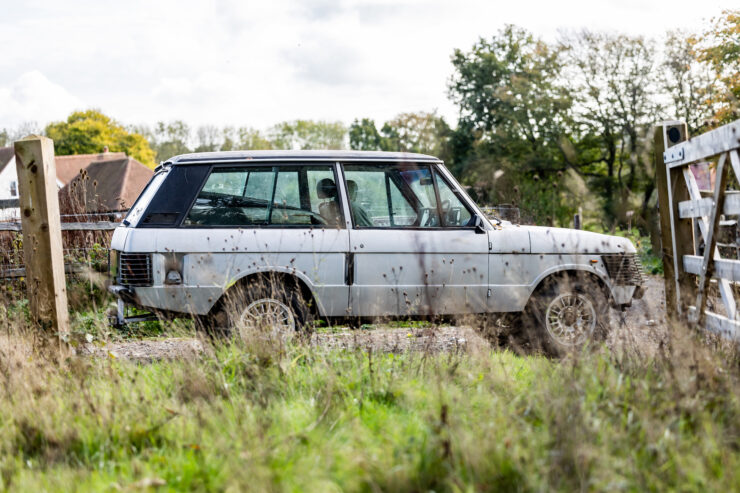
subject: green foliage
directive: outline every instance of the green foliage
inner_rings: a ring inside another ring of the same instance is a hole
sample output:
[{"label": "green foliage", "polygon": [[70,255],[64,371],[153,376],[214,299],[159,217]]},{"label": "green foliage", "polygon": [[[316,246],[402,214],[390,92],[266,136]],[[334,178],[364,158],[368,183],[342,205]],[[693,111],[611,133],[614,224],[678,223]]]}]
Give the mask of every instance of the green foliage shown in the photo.
[{"label": "green foliage", "polygon": [[345,149],[345,138],[347,134],[347,128],[340,122],[333,122],[306,120],[296,120],[279,123],[270,129],[270,139],[272,147],[278,149]]},{"label": "green foliage", "polygon": [[349,136],[350,148],[354,150],[369,151],[381,150],[381,137],[373,119],[364,118],[360,121],[355,119],[349,129]]},{"label": "green foliage", "polygon": [[[573,206],[559,193],[552,193],[567,166],[559,143],[567,136],[572,100],[561,78],[562,65],[558,49],[550,47],[527,32],[513,26],[507,26],[489,40],[481,39],[467,52],[456,50],[451,60],[456,71],[449,84],[450,97],[458,104],[461,113],[457,134],[451,147],[462,154],[455,154],[453,168],[464,176],[467,183],[476,186],[479,198],[496,203],[506,202],[526,206],[542,221],[565,223],[573,212]],[[530,207],[544,195],[549,207]]]},{"label": "green foliage", "polygon": [[122,151],[146,165],[153,168],[155,164],[155,154],[143,135],[131,132],[114,120],[97,110],[74,111],[64,122],[55,122],[48,124],[45,131],[47,136],[54,140],[56,154],[63,155],[101,153],[106,145],[112,153]]},{"label": "green foliage", "polygon": [[238,130],[238,145],[239,149],[250,150],[268,150],[273,148],[272,142],[258,130],[248,127],[243,127]]}]

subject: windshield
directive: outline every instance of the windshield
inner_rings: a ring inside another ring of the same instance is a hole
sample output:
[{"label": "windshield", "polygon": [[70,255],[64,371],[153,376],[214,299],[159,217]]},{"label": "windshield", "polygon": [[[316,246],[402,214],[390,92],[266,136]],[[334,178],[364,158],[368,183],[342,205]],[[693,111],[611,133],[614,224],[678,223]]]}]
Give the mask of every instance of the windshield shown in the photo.
[{"label": "windshield", "polygon": [[126,217],[122,223],[126,226],[135,227],[141,218],[142,215],[167,175],[169,170],[162,170],[153,177],[130,209]]}]

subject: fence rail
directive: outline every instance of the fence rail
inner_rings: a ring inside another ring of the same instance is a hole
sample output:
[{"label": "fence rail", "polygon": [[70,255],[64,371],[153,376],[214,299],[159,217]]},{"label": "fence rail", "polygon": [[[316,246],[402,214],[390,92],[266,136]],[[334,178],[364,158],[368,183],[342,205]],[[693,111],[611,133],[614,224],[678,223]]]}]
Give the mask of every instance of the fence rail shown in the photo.
[{"label": "fence rail", "polygon": [[[61,223],[61,231],[112,231],[121,224],[117,222],[103,221],[97,221],[95,222],[66,222]],[[20,222],[0,222],[0,231],[22,231],[21,224]]]},{"label": "fence rail", "polygon": [[[90,271],[90,258],[100,257],[100,252],[93,252],[95,244],[107,249],[109,245],[110,232],[120,226],[120,222],[105,220],[61,222],[61,230],[66,233],[63,237],[65,265],[64,270],[66,275],[75,275]],[[26,270],[23,259],[23,250],[17,246],[11,247],[13,237],[22,241],[22,232],[21,223],[17,221],[0,222],[0,234],[5,241],[0,241],[0,288],[4,284],[22,282],[26,275]],[[114,214],[87,214],[62,216],[62,220],[108,217],[124,217],[125,211]]]},{"label": "fence rail", "polygon": [[[740,216],[740,191],[727,189],[729,183],[740,183],[740,120],[724,126],[687,141],[686,125],[681,122],[666,122],[656,129],[655,147],[656,161],[664,163],[664,173],[659,167],[657,183],[661,213],[661,230],[666,288],[666,305],[669,315],[677,315],[700,327],[740,342],[740,324],[735,293],[740,281],[740,259],[723,258],[718,238],[722,225],[738,223],[726,221],[726,216]],[[722,303],[709,310],[707,301],[712,280],[716,283]],[[705,174],[704,186],[709,185],[710,190],[701,190],[693,166],[703,166]],[[735,179],[730,180],[730,167]]]}]

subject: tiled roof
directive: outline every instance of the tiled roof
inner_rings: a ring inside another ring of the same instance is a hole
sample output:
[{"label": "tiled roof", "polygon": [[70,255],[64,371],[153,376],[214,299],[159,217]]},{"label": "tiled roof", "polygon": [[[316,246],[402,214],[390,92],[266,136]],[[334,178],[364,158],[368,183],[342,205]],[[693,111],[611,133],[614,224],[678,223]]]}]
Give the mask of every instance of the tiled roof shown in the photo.
[{"label": "tiled roof", "polygon": [[14,155],[14,149],[11,145],[10,147],[0,147],[0,172],[2,172],[7,164],[11,161]]},{"label": "tiled roof", "polygon": [[133,158],[125,157],[120,159],[93,162],[60,190],[60,201],[65,213],[86,212],[104,212],[125,210],[132,206],[134,202],[148,182],[154,172]]},{"label": "tiled roof", "polygon": [[55,162],[57,173],[57,179],[64,185],[68,184],[72,179],[79,175],[81,170],[85,169],[93,162],[116,160],[126,159],[126,154],[123,152],[106,152],[95,154],[86,154],[55,156]]}]

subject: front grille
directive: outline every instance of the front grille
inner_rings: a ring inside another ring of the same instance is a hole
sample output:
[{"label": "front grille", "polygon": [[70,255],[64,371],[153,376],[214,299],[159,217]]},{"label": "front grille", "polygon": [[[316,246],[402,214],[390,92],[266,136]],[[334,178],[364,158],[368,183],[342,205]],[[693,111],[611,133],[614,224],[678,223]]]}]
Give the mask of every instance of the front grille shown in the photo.
[{"label": "front grille", "polygon": [[151,255],[143,253],[122,253],[120,255],[119,281],[122,286],[135,287],[152,286],[152,280]]},{"label": "front grille", "polygon": [[605,265],[610,278],[615,285],[641,285],[644,281],[643,267],[639,258],[635,253],[630,254],[616,254],[602,255],[602,259]]}]

